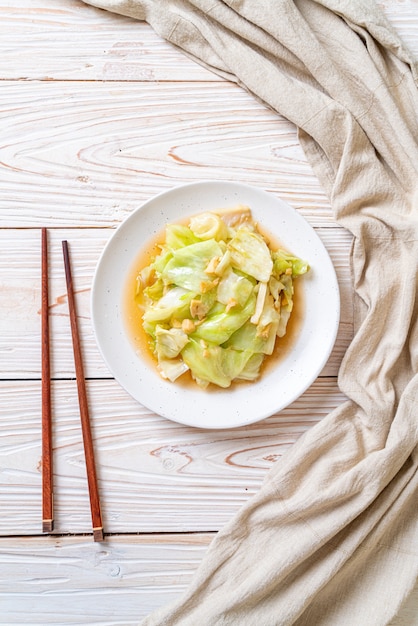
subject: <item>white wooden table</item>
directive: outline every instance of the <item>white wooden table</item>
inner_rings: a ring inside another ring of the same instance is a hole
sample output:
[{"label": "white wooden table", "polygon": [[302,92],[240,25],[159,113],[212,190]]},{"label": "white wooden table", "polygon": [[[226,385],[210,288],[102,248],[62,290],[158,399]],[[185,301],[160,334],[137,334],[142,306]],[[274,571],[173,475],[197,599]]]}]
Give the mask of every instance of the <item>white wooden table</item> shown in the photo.
[{"label": "white wooden table", "polygon": [[[174,600],[186,586],[213,536],[257,490],[272,464],[309,428],[343,400],[336,378],[340,361],[352,336],[352,301],[348,261],[350,235],[335,224],[328,201],[306,161],[293,126],[258,103],[240,88],[216,77],[158,38],[148,25],[90,8],[78,0],[0,0],[1,22],[0,53],[1,98],[0,157],[0,387],[0,624],[70,624],[131,625],[155,608]],[[96,261],[116,226],[142,202],[171,186],[203,179],[235,180],[258,186],[290,202],[316,229],[335,263],[342,295],[342,318],[335,350],[317,381],[288,409],[253,426],[227,431],[203,431],[177,425],[153,414],[130,398],[110,375],[96,347],[90,322],[89,292]],[[55,530],[51,536],[41,534],[41,461],[40,228],[49,227],[55,483]],[[63,238],[70,242],[106,537],[104,543],[93,543],[61,249]],[[379,4],[412,50],[418,55],[418,0],[384,0]],[[392,626],[418,625],[418,589],[407,601]]]}]

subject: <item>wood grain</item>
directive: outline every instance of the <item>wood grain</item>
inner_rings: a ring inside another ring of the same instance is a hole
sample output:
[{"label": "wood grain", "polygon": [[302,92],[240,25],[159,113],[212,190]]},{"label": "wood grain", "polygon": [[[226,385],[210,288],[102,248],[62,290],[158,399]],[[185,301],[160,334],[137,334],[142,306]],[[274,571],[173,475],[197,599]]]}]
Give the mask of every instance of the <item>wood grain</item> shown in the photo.
[{"label": "wood grain", "polygon": [[186,587],[205,552],[212,535],[178,536],[156,536],[149,539],[135,536],[117,537],[108,538],[105,545],[95,544],[83,537],[43,538],[42,542],[30,538],[15,540],[7,538],[0,541],[0,594],[2,610],[0,620],[2,624],[70,624],[110,626],[127,626],[139,623],[139,619],[163,604],[174,600]]},{"label": "wood grain", "polygon": [[[141,619],[159,607],[175,601],[189,584],[213,537],[209,532],[190,535],[154,535],[150,537],[142,537],[133,535],[109,537],[105,545],[92,544],[87,538],[73,537],[45,538],[41,541],[32,538],[0,539],[0,594],[2,605],[1,623],[9,625],[16,624],[76,624],[83,626],[87,623],[98,626],[136,626]],[[388,626],[416,626],[418,622],[416,611],[418,592],[417,588],[406,600],[399,614]]]},{"label": "wood grain", "polygon": [[418,32],[417,13],[418,9],[417,0],[380,0],[377,3],[389,21],[390,25],[395,29],[405,44],[416,58],[418,58]]},{"label": "wood grain", "polygon": [[113,226],[126,217],[145,200],[156,194],[179,184],[205,179],[233,180],[261,187],[281,196],[310,220],[313,225],[335,225],[329,204],[298,143],[294,126],[257,102],[238,86],[228,83],[168,83],[32,82],[6,81],[2,84],[2,99],[0,105],[0,176],[2,192],[0,198],[0,227],[16,227]]},{"label": "wood grain", "polygon": [[[257,491],[268,470],[304,432],[344,400],[334,378],[324,378],[316,381],[302,397],[281,413],[251,426],[224,431],[208,431],[181,426],[153,414],[135,401],[113,380],[88,380],[87,386],[104,526],[107,532],[189,532],[218,530],[249,497]],[[41,386],[39,381],[5,381],[0,384],[1,397],[0,418],[2,429],[0,444],[0,464],[2,479],[0,486],[0,535],[40,534],[41,486],[41,421],[40,416]],[[78,409],[77,386],[73,381],[52,381],[52,396],[55,484],[55,532],[60,533],[90,532],[90,512],[82,438]]]},{"label": "wood grain", "polygon": [[75,80],[94,81],[184,81],[186,76],[188,82],[220,80],[214,74],[186,57],[182,52],[155,35],[147,24],[121,16],[98,10],[78,0],[61,0],[57,2],[50,0],[14,0],[14,3],[0,1],[0,14],[2,22],[2,39],[4,52],[0,57],[0,77],[20,80],[69,81]]},{"label": "wood grain", "polygon": [[[0,58],[0,77],[21,80],[29,80],[150,81],[211,81],[220,80],[214,74],[188,58],[179,50],[171,46],[155,34],[147,24],[132,19],[98,10],[78,0],[62,0],[58,3],[51,0],[16,0],[9,2],[0,1],[0,14],[2,22],[2,38],[4,51]],[[418,56],[416,16],[417,7],[416,0],[380,0],[379,5],[412,51]]]}]

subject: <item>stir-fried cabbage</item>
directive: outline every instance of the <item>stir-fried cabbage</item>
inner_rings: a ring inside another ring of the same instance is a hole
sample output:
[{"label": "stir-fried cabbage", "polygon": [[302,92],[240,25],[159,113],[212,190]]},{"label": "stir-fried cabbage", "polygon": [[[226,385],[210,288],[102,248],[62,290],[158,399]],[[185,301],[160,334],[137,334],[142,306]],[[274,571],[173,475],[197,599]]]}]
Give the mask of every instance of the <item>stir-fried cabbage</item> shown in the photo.
[{"label": "stir-fried cabbage", "polygon": [[160,247],[160,253],[137,275],[138,300],[143,308],[143,327],[148,336],[151,349],[157,360],[157,367],[162,377],[173,382],[188,371],[199,386],[205,388],[211,383],[226,389],[234,381],[254,381],[259,377],[263,360],[274,351],[277,338],[285,334],[293,307],[294,279],[308,271],[309,264],[281,249],[272,250],[253,222],[249,207],[241,207],[230,212],[206,212],[192,217],[187,225],[171,224],[166,227],[165,240]]}]

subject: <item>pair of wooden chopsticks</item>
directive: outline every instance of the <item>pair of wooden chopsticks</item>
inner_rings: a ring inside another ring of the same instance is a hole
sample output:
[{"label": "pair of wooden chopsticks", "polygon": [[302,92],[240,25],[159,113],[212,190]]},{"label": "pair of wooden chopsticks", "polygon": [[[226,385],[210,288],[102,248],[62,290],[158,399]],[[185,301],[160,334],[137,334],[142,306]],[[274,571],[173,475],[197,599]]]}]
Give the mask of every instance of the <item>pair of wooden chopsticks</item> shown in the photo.
[{"label": "pair of wooden chopsticks", "polygon": [[[50,339],[49,324],[48,273],[48,244],[47,229],[42,227],[42,306],[41,310],[42,316],[42,508],[43,532],[52,532],[54,525],[53,502],[52,424],[51,414],[50,357],[49,343]],[[104,537],[93,447],[81,349],[78,328],[69,249],[67,240],[62,243],[73,348],[82,432],[87,474],[94,541],[103,541]]]}]

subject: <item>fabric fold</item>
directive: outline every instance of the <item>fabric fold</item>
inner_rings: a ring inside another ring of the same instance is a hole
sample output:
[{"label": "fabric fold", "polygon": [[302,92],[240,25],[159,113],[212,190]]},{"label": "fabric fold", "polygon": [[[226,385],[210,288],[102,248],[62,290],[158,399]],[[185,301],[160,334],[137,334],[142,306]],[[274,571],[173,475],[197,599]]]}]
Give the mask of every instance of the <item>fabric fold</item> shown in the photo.
[{"label": "fabric fold", "polygon": [[356,334],[343,360],[338,381],[348,400],[302,436],[270,470],[258,494],[217,534],[184,596],[171,606],[162,608],[144,620],[143,625],[217,625],[381,626],[390,622],[418,577],[418,294],[418,65],[372,0],[227,0],[86,0],[90,4],[148,22],[160,35],[221,76],[237,82],[266,105],[295,124],[306,155],[328,196],[337,222],[349,230],[354,238],[351,263],[358,318]]}]

